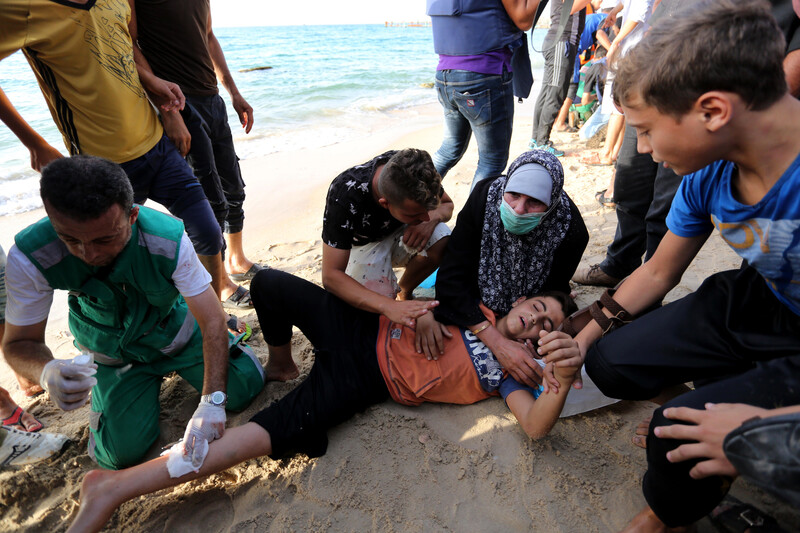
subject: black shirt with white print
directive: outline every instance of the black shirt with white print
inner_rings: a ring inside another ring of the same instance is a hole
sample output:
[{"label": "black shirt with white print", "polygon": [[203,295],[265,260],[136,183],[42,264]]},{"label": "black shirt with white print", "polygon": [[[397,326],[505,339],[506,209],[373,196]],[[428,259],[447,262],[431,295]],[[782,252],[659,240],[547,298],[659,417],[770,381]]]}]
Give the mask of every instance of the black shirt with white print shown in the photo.
[{"label": "black shirt with white print", "polygon": [[322,238],[324,243],[334,248],[348,250],[355,246],[359,246],[382,240],[403,225],[374,199],[372,181],[376,168],[386,163],[397,151],[388,151],[361,165],[356,166],[343,172],[332,181],[328,193],[323,221]]}]

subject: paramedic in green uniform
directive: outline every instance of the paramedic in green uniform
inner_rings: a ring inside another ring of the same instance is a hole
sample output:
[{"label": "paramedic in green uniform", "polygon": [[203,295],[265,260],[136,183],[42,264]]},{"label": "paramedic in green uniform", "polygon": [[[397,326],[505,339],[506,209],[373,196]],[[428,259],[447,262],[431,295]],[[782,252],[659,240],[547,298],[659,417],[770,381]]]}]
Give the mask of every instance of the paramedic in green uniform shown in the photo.
[{"label": "paramedic in green uniform", "polygon": [[[54,161],[41,172],[41,196],[48,216],[17,234],[7,262],[7,321],[3,349],[8,362],[17,373],[41,384],[60,408],[68,410],[83,406],[91,390],[89,454],[104,468],[117,469],[139,463],[159,435],[159,392],[163,377],[174,370],[202,394],[200,403],[188,424],[183,441],[185,454],[201,463],[208,443],[224,434],[225,409],[242,410],[263,389],[264,371],[256,357],[243,353],[230,358],[226,316],[180,220],[145,207],[133,205],[133,191],[124,171],[116,164],[98,157],[78,156]],[[93,356],[95,365],[82,366],[71,360],[54,359],[45,342],[45,329],[55,289],[69,291],[69,324],[76,348]]]}]

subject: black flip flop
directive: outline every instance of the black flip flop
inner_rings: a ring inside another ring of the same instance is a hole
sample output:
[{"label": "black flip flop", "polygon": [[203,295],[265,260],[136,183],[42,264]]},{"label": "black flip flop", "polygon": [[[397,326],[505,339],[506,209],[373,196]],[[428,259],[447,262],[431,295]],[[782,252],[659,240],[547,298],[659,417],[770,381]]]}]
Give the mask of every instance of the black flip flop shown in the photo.
[{"label": "black flip flop", "polygon": [[238,286],[235,292],[222,302],[223,308],[230,309],[249,309],[253,307],[250,291],[242,286]]},{"label": "black flip flop", "polygon": [[604,196],[607,190],[598,191],[595,195],[596,200],[603,206],[610,208],[615,208],[616,206],[615,198]]},{"label": "black flip flop", "polygon": [[265,269],[262,265],[255,263],[244,273],[234,273],[229,275],[231,280],[238,282],[249,281],[253,279],[258,272]]}]

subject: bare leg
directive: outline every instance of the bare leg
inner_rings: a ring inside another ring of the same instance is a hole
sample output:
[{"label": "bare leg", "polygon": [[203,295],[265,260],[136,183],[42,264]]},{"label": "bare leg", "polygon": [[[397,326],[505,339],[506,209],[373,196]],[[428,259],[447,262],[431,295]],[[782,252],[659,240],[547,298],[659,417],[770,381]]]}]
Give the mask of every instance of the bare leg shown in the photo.
[{"label": "bare leg", "polygon": [[223,265],[221,252],[213,256],[203,255],[197,255],[200,261],[212,277],[211,285],[220,300],[223,301],[233,294],[239,286],[231,280],[225,270]]},{"label": "bare leg", "polygon": [[616,142],[613,147],[611,154],[612,161],[617,161],[618,157],[624,137],[625,123],[624,115],[622,116],[621,125],[620,129],[618,133]]},{"label": "bare leg", "polygon": [[621,533],[680,533],[696,531],[694,526],[671,528],[667,527],[654,513],[648,506],[635,517]]},{"label": "bare leg", "polygon": [[404,273],[398,283],[400,291],[396,297],[400,300],[410,300],[414,289],[437,269],[440,264],[449,237],[444,237],[433,245],[426,251],[427,257],[421,255],[417,255],[410,260],[406,266]]},{"label": "bare leg", "polygon": [[271,453],[271,442],[269,434],[259,425],[251,422],[242,426],[228,429],[222,438],[211,443],[208,454],[203,465],[198,473],[190,473],[179,478],[171,478],[166,467],[167,457],[161,457],[121,471],[99,470],[90,471],[83,480],[80,493],[80,509],[68,532],[88,532],[99,531],[110,518],[119,505],[135,497],[180,484],[195,479],[223,471],[246,460]]},{"label": "bare leg", "polygon": [[299,377],[299,370],[292,358],[291,351],[291,343],[286,344],[279,346],[268,345],[269,355],[269,359],[266,368],[266,376],[268,381],[288,381]]},{"label": "bare leg", "polygon": [[[11,397],[8,391],[0,386],[0,419],[5,419],[12,415],[18,406]],[[35,418],[29,413],[25,412],[21,418],[22,430],[28,431],[28,427],[39,426]],[[21,376],[15,374],[20,384],[20,388],[28,395],[28,391],[31,390],[31,386],[43,390],[37,384],[32,382]],[[0,346],[4,335],[4,322],[0,322]]]},{"label": "bare leg", "polygon": [[572,104],[572,100],[570,98],[566,98],[556,118],[552,129],[557,132],[564,131],[566,128],[565,124],[569,110],[570,105]]},{"label": "bare leg", "polygon": [[605,192],[605,196],[608,198],[613,198],[614,196],[614,191],[615,179],[616,169],[612,170],[611,178],[610,178],[608,186]]},{"label": "bare leg", "polygon": [[246,273],[252,267],[254,263],[246,257],[243,247],[243,237],[241,231],[236,233],[225,233],[224,237],[226,241],[226,251],[225,266],[228,272],[232,274],[237,274]]},{"label": "bare leg", "polygon": [[609,120],[606,138],[604,145],[604,149],[603,154],[600,155],[600,159],[603,164],[611,164],[616,158],[614,155],[615,146],[620,136],[624,129],[624,116],[620,115],[612,114]]}]

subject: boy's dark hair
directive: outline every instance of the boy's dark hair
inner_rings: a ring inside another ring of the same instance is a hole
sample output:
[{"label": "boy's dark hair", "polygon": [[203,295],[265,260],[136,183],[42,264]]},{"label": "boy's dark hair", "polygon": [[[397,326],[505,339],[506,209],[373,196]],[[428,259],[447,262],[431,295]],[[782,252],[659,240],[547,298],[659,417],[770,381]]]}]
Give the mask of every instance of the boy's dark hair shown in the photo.
[{"label": "boy's dark hair", "polygon": [[431,211],[439,206],[443,192],[441,184],[441,178],[434,166],[430,155],[424,150],[410,148],[399,151],[391,157],[384,167],[379,178],[379,194],[392,204],[402,204],[404,200],[409,199]]},{"label": "boy's dark hair", "polygon": [[124,213],[129,213],[133,203],[133,190],[127,175],[119,165],[102,158],[84,155],[79,155],[55,160],[42,169],[40,183],[40,193],[43,201],[47,201],[58,212],[76,221],[84,221],[97,219],[113,205],[118,203],[122,208]]},{"label": "boy's dark hair", "polygon": [[571,296],[560,291],[543,291],[529,297],[549,297],[553,298],[559,302],[566,318],[568,317],[579,309]]},{"label": "boy's dark hair", "polygon": [[733,0],[707,0],[698,3],[676,16],[660,20],[650,29],[648,34],[617,63],[614,85],[614,100],[617,105],[630,103],[638,94],[645,104],[677,119],[689,111],[700,96],[709,91],[724,91],[737,94],[750,110],[757,111],[767,108],[788,92],[782,65],[786,47],[784,38],[769,10],[769,4],[760,0],[737,1]]}]

